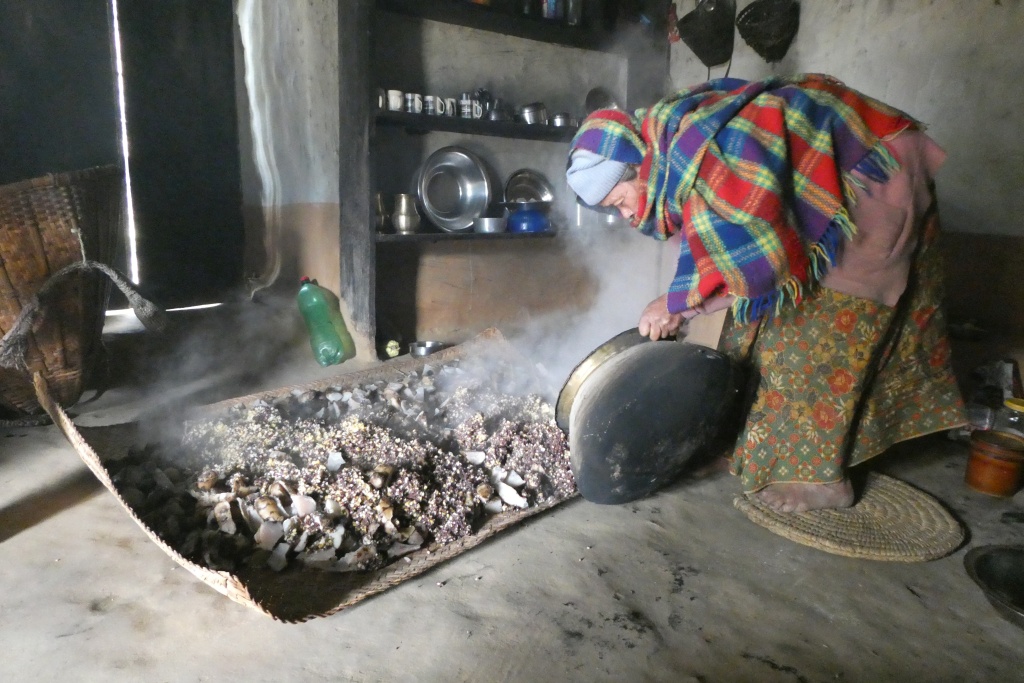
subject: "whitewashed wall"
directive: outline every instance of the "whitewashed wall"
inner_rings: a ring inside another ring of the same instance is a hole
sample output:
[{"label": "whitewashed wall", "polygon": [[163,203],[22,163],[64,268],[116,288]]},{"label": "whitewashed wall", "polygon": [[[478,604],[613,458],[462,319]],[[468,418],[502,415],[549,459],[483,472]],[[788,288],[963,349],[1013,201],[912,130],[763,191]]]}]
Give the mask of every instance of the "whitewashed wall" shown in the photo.
[{"label": "whitewashed wall", "polygon": [[[947,230],[993,234],[1024,235],[1024,86],[1024,2],[1020,0],[802,0],[800,30],[784,61],[769,66],[737,34],[730,76],[753,79],[773,74],[816,72],[829,73],[853,87],[904,110],[928,125],[930,134],[950,155],[938,179],[942,221]],[[705,81],[708,70],[683,43],[672,47],[670,74],[673,86],[679,88]],[[680,17],[694,7],[693,0],[676,0]],[[712,78],[724,75],[725,67],[712,69]],[[747,0],[737,0],[739,11],[751,3]]]}]

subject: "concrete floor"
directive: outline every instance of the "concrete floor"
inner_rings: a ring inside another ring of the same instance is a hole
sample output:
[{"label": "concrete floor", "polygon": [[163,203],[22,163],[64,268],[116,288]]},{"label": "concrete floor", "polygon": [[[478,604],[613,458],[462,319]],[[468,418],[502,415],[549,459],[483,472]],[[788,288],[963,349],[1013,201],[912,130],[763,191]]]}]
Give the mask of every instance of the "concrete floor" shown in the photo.
[{"label": "concrete floor", "polygon": [[[837,557],[792,543],[752,524],[730,505],[739,487],[731,477],[684,483],[637,504],[607,508],[578,500],[557,507],[410,581],[336,615],[299,625],[284,625],[219,595],[179,566],[150,541],[96,481],[55,427],[0,429],[0,681],[307,681],[1005,681],[1022,679],[1024,632],[999,617],[965,573],[961,560],[969,547],[992,543],[1024,543],[1024,509],[968,491],[962,483],[967,448],[937,436],[912,442],[875,461],[877,466],[941,498],[970,529],[970,542],[950,557],[924,564],[881,563]],[[120,388],[74,408],[79,423],[90,426],[120,422],[151,406],[140,392]],[[305,376],[269,377],[265,389],[326,374],[305,364]]]}]

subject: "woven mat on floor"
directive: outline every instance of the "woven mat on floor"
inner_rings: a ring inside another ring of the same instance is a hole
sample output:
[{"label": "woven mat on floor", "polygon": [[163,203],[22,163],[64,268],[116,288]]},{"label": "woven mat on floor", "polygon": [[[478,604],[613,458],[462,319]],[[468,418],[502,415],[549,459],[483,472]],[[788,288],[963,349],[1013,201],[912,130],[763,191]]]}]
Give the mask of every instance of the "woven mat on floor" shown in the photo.
[{"label": "woven mat on floor", "polygon": [[855,505],[847,509],[820,510],[801,513],[778,513],[751,496],[736,497],[733,504],[753,522],[792,541],[831,553],[856,558],[886,561],[915,562],[932,560],[948,555],[961,545],[965,537],[963,527],[936,499],[901,481],[878,473],[870,473]]}]

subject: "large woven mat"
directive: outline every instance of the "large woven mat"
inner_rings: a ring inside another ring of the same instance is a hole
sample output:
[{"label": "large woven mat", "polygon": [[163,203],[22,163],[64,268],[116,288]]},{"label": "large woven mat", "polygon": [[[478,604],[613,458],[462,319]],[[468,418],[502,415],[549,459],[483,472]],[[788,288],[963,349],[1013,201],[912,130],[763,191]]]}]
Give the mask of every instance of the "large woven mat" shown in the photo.
[{"label": "large woven mat", "polygon": [[[244,567],[235,572],[217,571],[190,561],[180,554],[143,521],[119,493],[104,462],[125,456],[129,448],[140,443],[139,423],[130,423],[94,428],[78,427],[50,395],[45,378],[35,373],[35,388],[39,401],[88,467],[122,506],[127,514],[157,546],[176,562],[206,584],[234,601],[251,607],[280,621],[294,623],[333,614],[423,573],[434,567],[467,551],[495,535],[568,499],[554,499],[528,509],[505,511],[490,518],[474,534],[444,545],[432,544],[376,571],[339,573],[296,567],[277,573],[265,568]],[[488,330],[463,345],[450,348],[425,358],[402,357],[370,369],[298,386],[291,386],[222,402],[198,409],[199,413],[212,413],[226,406],[287,395],[294,389],[325,389],[331,386],[348,387],[383,378],[400,378],[402,374],[428,363],[442,363],[474,353],[484,345],[505,344],[498,330]]]},{"label": "large woven mat", "polygon": [[904,562],[928,561],[948,555],[961,545],[965,536],[963,528],[939,502],[927,494],[899,480],[877,473],[869,473],[861,496],[854,506],[844,509],[820,510],[801,513],[778,513],[751,496],[736,497],[733,504],[752,521],[787,539],[834,554],[863,559]]}]

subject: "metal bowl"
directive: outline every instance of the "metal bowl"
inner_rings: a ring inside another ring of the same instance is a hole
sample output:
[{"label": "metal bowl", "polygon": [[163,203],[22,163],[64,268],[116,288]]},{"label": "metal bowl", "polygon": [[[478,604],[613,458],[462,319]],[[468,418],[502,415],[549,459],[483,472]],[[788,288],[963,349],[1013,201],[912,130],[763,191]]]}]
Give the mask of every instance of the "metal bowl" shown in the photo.
[{"label": "metal bowl", "polygon": [[970,576],[983,591],[986,597],[1001,616],[1019,627],[1024,628],[1024,546],[995,545],[975,548],[968,552],[964,559],[965,568]]},{"label": "metal bowl", "polygon": [[445,348],[448,345],[439,341],[416,341],[409,344],[409,354],[415,357],[422,357],[430,355]]},{"label": "metal bowl", "polygon": [[541,202],[551,203],[554,198],[554,190],[551,184],[544,175],[537,171],[525,168],[514,171],[507,180],[504,189],[504,203]]},{"label": "metal bowl", "polygon": [[501,233],[506,231],[507,223],[507,216],[499,217],[479,217],[474,220],[474,231],[477,233]]},{"label": "metal bowl", "polygon": [[509,232],[518,233],[530,233],[547,232],[551,226],[550,220],[546,214],[541,211],[534,209],[520,209],[510,214],[507,223],[507,228]]},{"label": "metal bowl", "polygon": [[492,188],[485,166],[480,158],[468,150],[457,146],[440,148],[429,156],[421,168],[416,181],[417,196],[424,213],[431,222],[444,231],[451,232],[465,231],[472,227],[474,219],[481,216],[491,202]]}]

